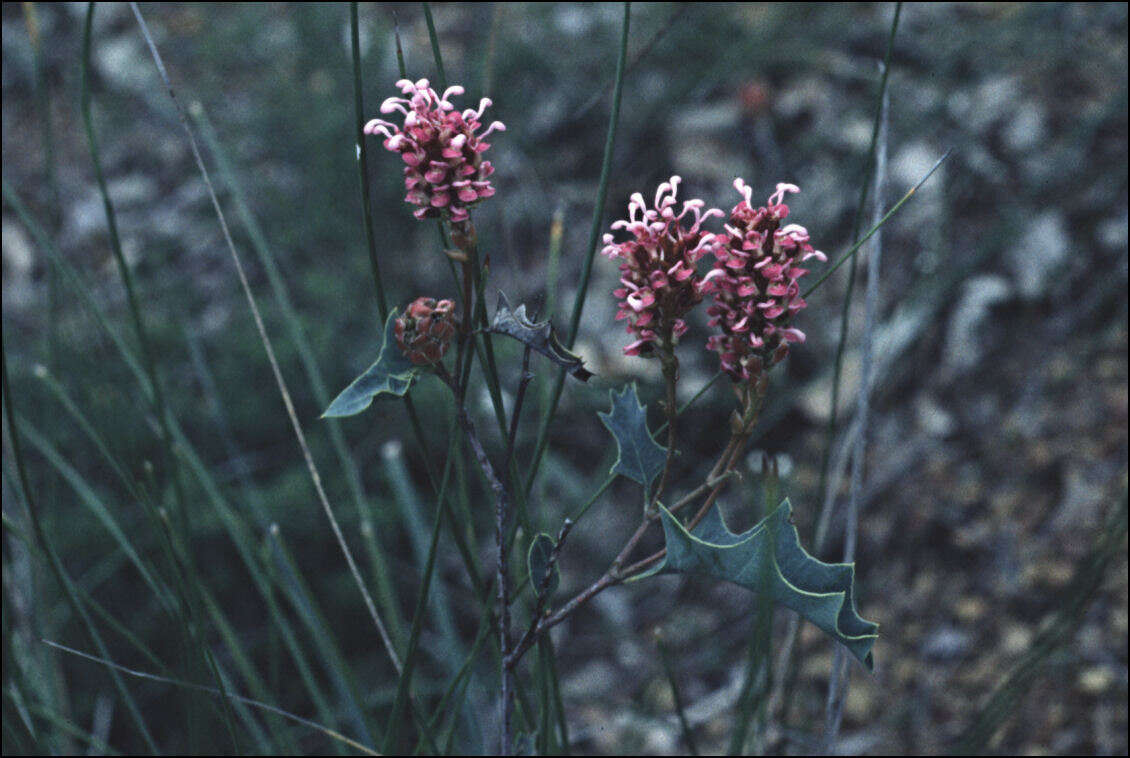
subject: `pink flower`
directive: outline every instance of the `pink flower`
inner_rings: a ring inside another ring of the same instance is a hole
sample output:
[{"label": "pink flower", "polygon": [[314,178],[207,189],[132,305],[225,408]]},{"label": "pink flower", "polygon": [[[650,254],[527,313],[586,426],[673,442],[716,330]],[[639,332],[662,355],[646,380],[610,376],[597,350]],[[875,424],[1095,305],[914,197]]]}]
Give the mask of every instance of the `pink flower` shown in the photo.
[{"label": "pink flower", "polygon": [[800,192],[796,185],[780,182],[766,205],[755,209],[751,203],[752,189],[739,177],[733,185],[744,198],[732,209],[725,233],[717,236],[715,267],[707,277],[715,301],[707,310],[711,326],[719,327],[721,332],[708,339],[707,348],[719,352],[722,368],[735,381],[758,381],[764,371],[787,356],[790,343],[804,342],[805,334],[789,325],[793,316],[807,305],[799,294],[799,280],[809,271],[796,265],[811,258],[824,261],[826,256],[811,246],[807,229],[797,224],[780,225],[790,212],[784,201],[786,193]]},{"label": "pink flower", "polygon": [[363,129],[366,134],[384,134],[384,148],[400,154],[404,163],[405,201],[418,207],[413,214],[420,219],[446,214],[452,222],[467,221],[469,206],[495,194],[488,180],[494,169],[490,162],[482,159],[482,155],[490,146],[484,139],[495,131],[506,131],[501,121],[493,121],[486,130],[479,134],[483,112],[492,104],[489,98],[482,99],[477,110],[457,111],[447,98],[453,95],[463,95],[464,88],[455,84],[438,95],[425,78],[414,82],[403,79],[395,84],[407,98],[391,97],[385,100],[380,109],[385,115],[398,111],[404,115],[402,127],[381,119],[370,120]]},{"label": "pink flower", "polygon": [[702,223],[711,217],[724,215],[719,209],[703,210],[705,203],[698,199],[686,200],[677,216],[674,208],[680,177],[675,176],[660,185],[654,199],[654,208],[649,209],[642,195],[637,192],[630,197],[628,219],[615,221],[610,229],[627,231],[632,239],[615,243],[613,234],[604,234],[603,255],[621,259],[621,287],[612,293],[621,301],[616,319],[627,319],[627,331],[637,338],[623,350],[628,355],[651,355],[657,346],[670,349],[687,328],[682,316],[702,300],[711,276],[701,277],[694,268],[698,260],[713,250],[715,235],[702,229]]}]

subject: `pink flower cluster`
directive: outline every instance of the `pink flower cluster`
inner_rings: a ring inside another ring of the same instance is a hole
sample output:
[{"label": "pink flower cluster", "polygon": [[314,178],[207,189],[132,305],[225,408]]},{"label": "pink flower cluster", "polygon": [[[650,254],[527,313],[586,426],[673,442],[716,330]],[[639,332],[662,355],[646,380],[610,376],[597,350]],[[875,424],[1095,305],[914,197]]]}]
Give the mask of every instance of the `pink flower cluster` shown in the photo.
[{"label": "pink flower cluster", "polygon": [[658,345],[668,350],[687,329],[683,316],[702,300],[708,281],[719,274],[712,272],[704,278],[697,273],[695,265],[714,245],[715,235],[700,228],[703,222],[713,216],[724,216],[718,208],[703,211],[704,201],[694,198],[683,202],[681,211],[677,216],[674,209],[680,176],[673,176],[670,181],[660,184],[654,198],[654,208],[649,209],[642,195],[637,192],[630,197],[628,219],[615,221],[610,228],[630,232],[632,239],[616,243],[612,234],[604,234],[603,255],[620,259],[621,287],[612,294],[621,300],[616,320],[628,319],[627,330],[637,338],[623,350],[628,355],[650,355]]},{"label": "pink flower cluster", "polygon": [[482,134],[475,134],[481,127],[480,120],[486,108],[492,104],[490,98],[482,98],[477,110],[457,111],[447,98],[453,95],[463,95],[463,86],[451,85],[439,96],[425,78],[414,82],[402,78],[396,85],[406,97],[389,97],[379,109],[384,115],[399,111],[405,116],[402,127],[380,119],[370,120],[363,129],[366,134],[382,133],[386,138],[382,144],[390,151],[399,152],[404,163],[405,201],[418,207],[413,214],[419,219],[439,216],[445,212],[453,223],[468,220],[468,206],[493,195],[495,191],[488,179],[494,170],[490,162],[482,159],[482,155],[490,146],[484,139],[493,131],[505,131],[505,125],[495,120]]},{"label": "pink flower cluster", "polygon": [[762,372],[787,357],[790,343],[805,341],[804,333],[790,325],[793,316],[807,305],[799,293],[799,281],[808,271],[797,264],[812,258],[825,261],[827,256],[811,246],[807,229],[797,224],[780,225],[790,212],[784,201],[786,193],[800,192],[795,184],[779,183],[766,205],[755,209],[751,203],[752,189],[738,177],[733,185],[744,198],[731,212],[724,234],[718,234],[714,252],[717,262],[707,278],[711,277],[715,303],[709,307],[710,325],[720,327],[722,333],[708,338],[707,347],[720,353],[722,369],[735,381],[759,379]]}]

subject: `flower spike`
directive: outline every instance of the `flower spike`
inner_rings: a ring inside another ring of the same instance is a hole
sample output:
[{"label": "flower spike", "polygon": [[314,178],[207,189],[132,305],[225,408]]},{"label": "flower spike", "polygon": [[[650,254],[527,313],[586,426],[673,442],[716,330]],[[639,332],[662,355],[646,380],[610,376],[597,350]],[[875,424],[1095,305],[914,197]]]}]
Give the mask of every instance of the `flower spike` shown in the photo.
[{"label": "flower spike", "polygon": [[478,110],[457,111],[448,98],[465,94],[461,85],[448,86],[441,95],[431,88],[427,79],[412,80],[400,79],[395,85],[405,97],[388,97],[379,108],[382,114],[403,113],[402,126],[380,119],[370,120],[364,127],[364,134],[385,136],[383,147],[402,156],[406,192],[405,201],[416,207],[413,213],[417,219],[445,216],[455,224],[469,219],[468,207],[495,194],[488,178],[494,170],[490,162],[483,159],[483,153],[491,146],[483,140],[491,133],[505,131],[505,125],[499,121],[492,122],[486,130],[480,133],[482,113],[492,104],[489,98],[481,99]]}]

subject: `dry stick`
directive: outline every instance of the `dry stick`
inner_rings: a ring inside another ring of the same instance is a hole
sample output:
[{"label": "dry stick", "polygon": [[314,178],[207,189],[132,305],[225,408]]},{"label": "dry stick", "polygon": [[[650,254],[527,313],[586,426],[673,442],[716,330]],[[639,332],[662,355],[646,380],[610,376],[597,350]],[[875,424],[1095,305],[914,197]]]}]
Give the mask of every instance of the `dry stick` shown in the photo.
[{"label": "dry stick", "polygon": [[[864,332],[861,348],[861,382],[858,396],[857,415],[859,426],[853,453],[843,563],[854,562],[858,527],[859,500],[863,484],[863,469],[870,407],[869,402],[873,369],[872,360],[873,328],[877,315],[882,246],[881,229],[875,236],[867,273]],[[850,675],[843,647],[834,643],[833,661],[826,704],[824,746],[825,753],[832,751],[842,722],[845,695]],[[887,143],[889,94],[884,90],[881,104],[880,129],[876,155],[873,221],[877,222],[882,213],[882,203],[886,180]]]},{"label": "dry stick", "polygon": [[[536,641],[534,637],[538,626],[537,622],[542,616],[549,598],[549,587],[555,566],[564,543],[575,522],[567,517],[563,523],[546,564],[546,570],[535,593],[537,600],[532,616],[533,621],[515,649],[522,648],[527,649]],[[507,668],[513,669],[518,664],[518,658],[505,661]]]},{"label": "dry stick", "polygon": [[173,102],[188,139],[193,156],[207,189],[244,293],[252,313],[258,332],[271,366],[274,377],[318,497],[349,567],[351,574],[361,593],[369,614],[379,633],[383,644],[397,672],[401,672],[402,664],[363,580],[324,490],[319,473],[313,459],[297,416],[296,411],[241,261],[233,241],[225,218],[184,109],[176,95],[163,62],[137,4],[131,1],[131,7],[160,75]]},{"label": "dry stick", "polygon": [[509,513],[509,495],[505,486],[492,465],[478,436],[474,425],[466,411],[463,395],[458,382],[446,370],[441,363],[436,365],[437,376],[451,388],[455,397],[457,418],[467,437],[484,476],[494,492],[496,499],[496,538],[497,556],[496,595],[498,607],[498,631],[501,655],[501,701],[500,706],[501,728],[501,755],[511,754],[511,735],[512,697],[511,668],[506,665],[510,652],[509,639],[509,586],[507,528]]}]

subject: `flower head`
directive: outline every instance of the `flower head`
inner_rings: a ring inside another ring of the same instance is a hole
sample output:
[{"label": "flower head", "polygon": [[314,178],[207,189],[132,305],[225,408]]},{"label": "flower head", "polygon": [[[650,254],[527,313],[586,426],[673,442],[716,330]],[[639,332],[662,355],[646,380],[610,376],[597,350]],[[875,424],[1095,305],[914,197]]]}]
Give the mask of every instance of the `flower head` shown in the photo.
[{"label": "flower head", "polygon": [[610,228],[629,232],[633,238],[615,243],[613,234],[604,234],[603,255],[621,259],[621,287],[612,293],[621,301],[616,318],[628,320],[627,331],[637,338],[623,350],[627,355],[650,355],[659,344],[668,350],[687,329],[683,316],[702,299],[709,276],[701,277],[694,268],[698,260],[712,250],[716,235],[702,229],[702,223],[710,217],[723,215],[719,209],[703,210],[704,202],[698,199],[684,200],[680,213],[675,212],[677,189],[681,177],[673,176],[670,181],[661,183],[654,198],[654,208],[649,209],[642,195],[637,192],[630,197],[628,219],[615,221]]},{"label": "flower head", "polygon": [[431,297],[422,296],[413,301],[397,319],[394,324],[394,331],[399,347],[412,363],[418,365],[430,365],[440,361],[448,348],[455,333],[454,301],[447,299],[437,301]]},{"label": "flower head", "polygon": [[447,214],[452,222],[468,220],[468,206],[493,195],[495,191],[488,180],[494,169],[490,162],[482,159],[482,154],[491,146],[483,140],[494,131],[505,131],[505,125],[495,120],[480,135],[481,119],[486,108],[492,104],[490,98],[482,98],[477,109],[456,110],[449,100],[451,96],[464,94],[463,86],[449,86],[441,95],[431,88],[426,78],[413,82],[402,78],[396,85],[406,97],[391,97],[385,100],[380,109],[383,114],[402,113],[404,117],[402,126],[380,119],[370,120],[363,129],[366,134],[384,134],[384,148],[400,154],[404,163],[405,201],[418,207],[413,214],[419,219]]},{"label": "flower head", "polygon": [[781,225],[790,212],[784,201],[786,193],[800,192],[795,184],[779,183],[766,205],[755,209],[751,204],[752,189],[739,177],[733,185],[744,198],[731,211],[729,222],[714,249],[716,265],[709,275],[715,301],[707,310],[711,326],[718,326],[722,332],[709,338],[707,347],[720,353],[722,369],[735,381],[758,381],[765,370],[787,357],[790,343],[805,341],[805,334],[791,325],[792,317],[807,305],[800,295],[798,280],[809,272],[798,264],[811,258],[826,261],[826,256],[811,246],[807,229],[797,224]]}]

